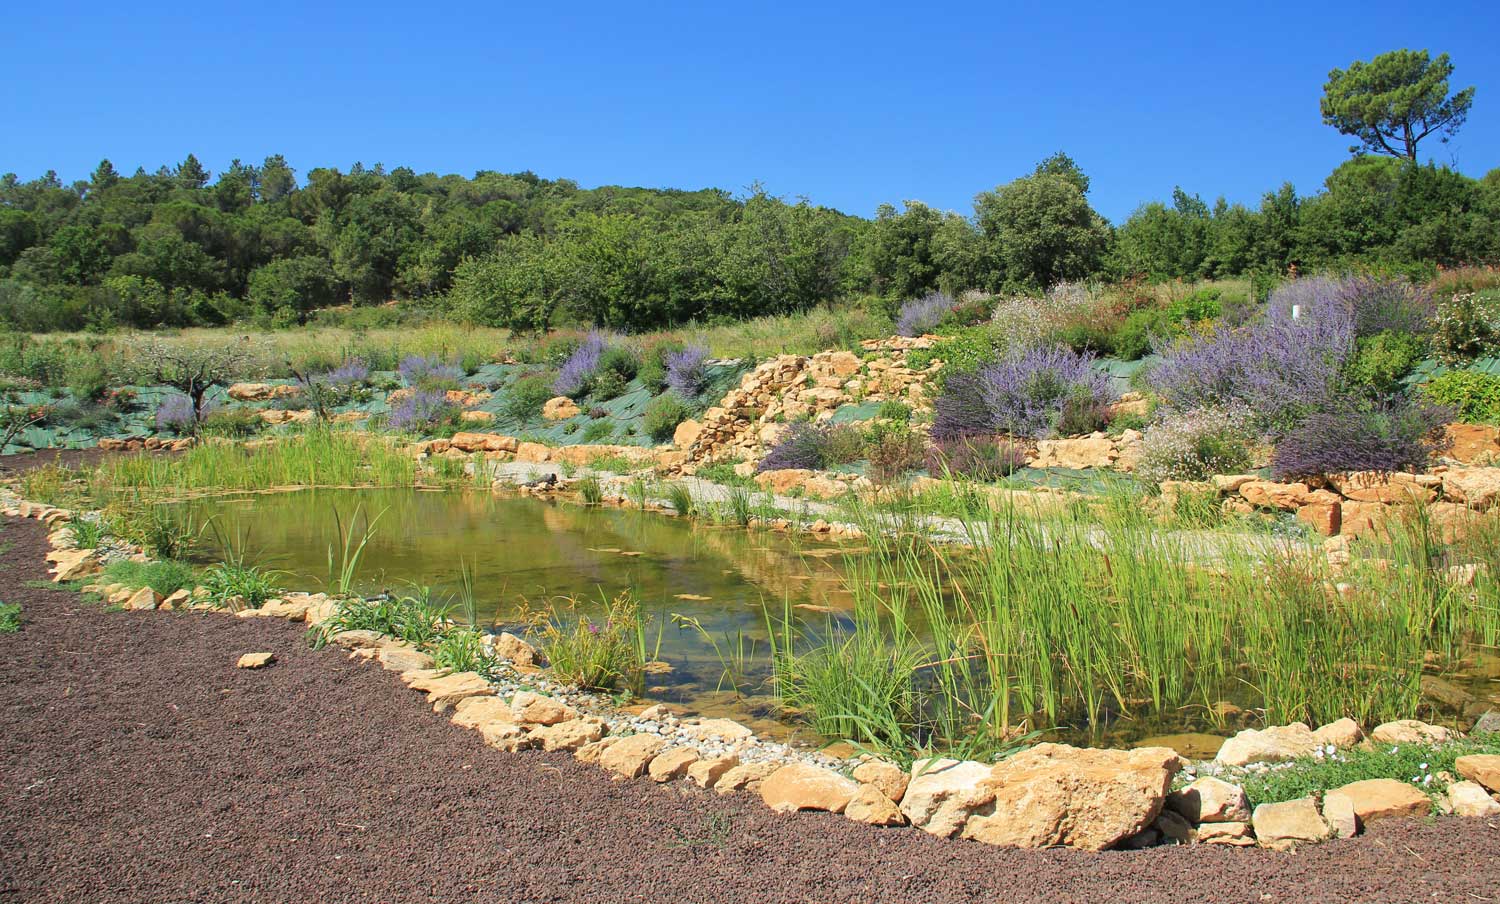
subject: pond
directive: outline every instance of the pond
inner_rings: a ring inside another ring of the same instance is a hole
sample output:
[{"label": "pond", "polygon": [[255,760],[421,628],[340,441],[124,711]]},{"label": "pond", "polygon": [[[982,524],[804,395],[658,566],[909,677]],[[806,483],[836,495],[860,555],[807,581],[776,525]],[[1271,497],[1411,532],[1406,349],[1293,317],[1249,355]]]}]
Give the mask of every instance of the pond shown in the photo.
[{"label": "pond", "polygon": [[770,719],[771,699],[755,694],[737,699],[722,682],[724,658],[745,651],[748,676],[757,682],[769,674],[767,613],[779,620],[788,607],[823,619],[853,605],[844,585],[846,550],[799,535],[749,531],[632,510],[576,505],[481,491],[317,490],[198,499],[183,506],[195,525],[214,521],[197,556],[202,563],[222,559],[218,538],[230,538],[254,561],[282,572],[283,586],[316,590],[328,585],[330,553],[353,518],[378,520],[361,562],[357,588],[361,593],[409,592],[413,585],[433,587],[436,599],[459,600],[462,568],[472,572],[480,627],[517,629],[533,611],[560,595],[579,599],[588,613],[603,599],[628,590],[652,616],[651,639],[673,671],[649,676],[648,697],[750,722],[759,730],[785,735],[786,727]]}]

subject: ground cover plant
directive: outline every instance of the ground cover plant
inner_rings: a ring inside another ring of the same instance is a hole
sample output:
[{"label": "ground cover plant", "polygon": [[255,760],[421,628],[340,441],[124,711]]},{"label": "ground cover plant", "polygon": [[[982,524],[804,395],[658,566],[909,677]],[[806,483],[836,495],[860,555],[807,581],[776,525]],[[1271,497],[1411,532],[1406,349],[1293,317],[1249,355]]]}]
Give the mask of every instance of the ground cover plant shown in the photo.
[{"label": "ground cover plant", "polygon": [[1445,787],[1439,775],[1457,776],[1454,762],[1459,756],[1500,754],[1500,737],[1481,735],[1436,745],[1400,745],[1378,744],[1369,749],[1320,751],[1319,755],[1296,760],[1262,772],[1247,774],[1240,781],[1252,805],[1292,800],[1358,781],[1374,779],[1391,779],[1409,783],[1435,794]]},{"label": "ground cover plant", "polygon": [[14,634],[20,631],[22,624],[22,610],[20,605],[0,602],[0,634]]}]

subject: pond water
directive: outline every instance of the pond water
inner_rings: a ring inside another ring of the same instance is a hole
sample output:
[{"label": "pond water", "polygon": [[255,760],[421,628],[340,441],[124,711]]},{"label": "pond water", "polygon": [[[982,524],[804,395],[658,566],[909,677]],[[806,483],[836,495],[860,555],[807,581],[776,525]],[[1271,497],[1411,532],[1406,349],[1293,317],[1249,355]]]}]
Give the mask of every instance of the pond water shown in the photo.
[{"label": "pond water", "polygon": [[[480,627],[517,629],[528,613],[560,595],[580,599],[584,613],[598,610],[600,600],[628,590],[652,618],[650,638],[673,671],[649,676],[648,697],[750,722],[759,730],[785,735],[787,728],[771,718],[771,700],[758,694],[738,698],[724,689],[722,657],[740,649],[749,654],[748,676],[758,682],[769,673],[767,612],[779,620],[787,606],[822,621],[853,605],[841,571],[849,550],[796,535],[749,531],[632,510],[575,505],[481,491],[303,490],[291,492],[220,497],[182,504],[196,524],[215,523],[197,557],[204,563],[222,559],[216,536],[234,538],[254,562],[283,571],[282,585],[316,591],[328,585],[330,551],[352,519],[379,518],[361,562],[357,588],[363,593],[409,592],[413,584],[433,587],[435,599],[458,601],[463,567],[472,571]],[[701,632],[675,617],[697,620]]]}]

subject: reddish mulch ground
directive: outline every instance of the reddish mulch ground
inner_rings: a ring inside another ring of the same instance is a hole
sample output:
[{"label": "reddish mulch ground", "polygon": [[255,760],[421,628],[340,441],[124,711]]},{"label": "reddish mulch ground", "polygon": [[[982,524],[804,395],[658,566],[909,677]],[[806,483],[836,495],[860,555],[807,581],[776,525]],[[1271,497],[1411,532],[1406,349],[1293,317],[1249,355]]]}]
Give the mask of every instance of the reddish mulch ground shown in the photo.
[{"label": "reddish mulch ground", "polygon": [[[430,711],[390,673],[307,647],[297,626],[274,620],[238,620],[219,615],[111,612],[65,591],[27,587],[42,577],[45,539],[39,524],[12,520],[0,527],[0,600],[23,604],[23,629],[0,642],[0,901],[113,902],[833,902],[1094,901],[1329,902],[1484,901],[1500,899],[1500,824],[1451,819],[1378,825],[1368,836],[1288,854],[1217,847],[1167,848],[1131,853],[1002,850],[900,830],[871,829],[828,814],[778,817],[745,796],[727,797],[644,781],[616,782],[564,755],[497,752]],[[258,672],[233,668],[240,653],[273,650],[279,662]]]}]

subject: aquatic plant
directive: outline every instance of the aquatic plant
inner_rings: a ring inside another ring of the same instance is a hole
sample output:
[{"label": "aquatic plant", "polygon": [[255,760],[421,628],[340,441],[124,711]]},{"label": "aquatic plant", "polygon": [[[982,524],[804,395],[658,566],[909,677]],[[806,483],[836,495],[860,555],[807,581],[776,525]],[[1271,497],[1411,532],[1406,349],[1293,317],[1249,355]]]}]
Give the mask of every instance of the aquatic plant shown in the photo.
[{"label": "aquatic plant", "polygon": [[350,630],[368,630],[404,641],[418,647],[424,647],[441,639],[447,628],[447,609],[432,602],[430,588],[414,587],[412,593],[397,595],[386,594],[370,599],[354,597],[340,599],[333,614],[321,624],[310,629],[309,636],[315,648],[321,648],[333,634]]},{"label": "aquatic plant", "polygon": [[603,491],[599,479],[592,474],[579,480],[577,487],[581,501],[589,505],[597,505],[603,502]]},{"label": "aquatic plant", "polygon": [[666,499],[676,513],[683,516],[689,516],[693,514],[696,507],[691,490],[685,483],[679,482],[669,483],[666,489]]},{"label": "aquatic plant", "polygon": [[455,672],[475,672],[482,675],[492,674],[499,662],[484,642],[482,632],[469,627],[455,627],[444,632],[433,648],[432,654],[436,667],[450,669]]},{"label": "aquatic plant", "polygon": [[138,562],[123,560],[110,563],[103,572],[103,580],[107,583],[117,583],[130,587],[149,587],[164,597],[181,590],[190,590],[197,586],[197,576],[192,566],[188,563],[171,559],[159,559],[149,562]]},{"label": "aquatic plant", "polygon": [[666,368],[664,383],[685,400],[695,400],[704,392],[708,384],[707,362],[709,358],[709,349],[705,346],[694,344],[668,353],[663,357]]},{"label": "aquatic plant", "polygon": [[895,329],[898,335],[909,337],[920,336],[931,332],[954,307],[954,299],[944,292],[932,292],[922,297],[906,301],[901,306],[896,319]]},{"label": "aquatic plant", "polygon": [[276,573],[236,558],[209,567],[204,573],[200,584],[209,590],[208,599],[218,607],[231,607],[258,608],[275,595],[279,589]]},{"label": "aquatic plant", "polygon": [[585,688],[607,690],[623,687],[639,689],[646,664],[654,658],[648,631],[651,619],[642,613],[637,601],[626,590],[612,598],[601,598],[601,613],[593,616],[583,613],[579,601],[571,598],[557,598],[531,615],[532,635],[554,674],[562,680]]}]

